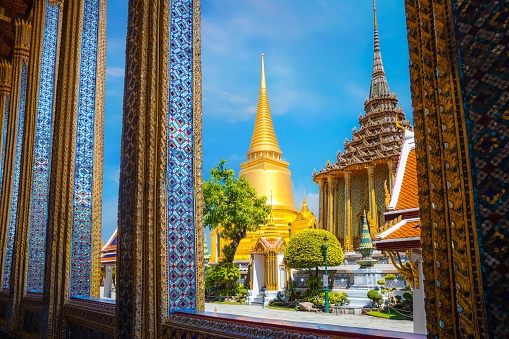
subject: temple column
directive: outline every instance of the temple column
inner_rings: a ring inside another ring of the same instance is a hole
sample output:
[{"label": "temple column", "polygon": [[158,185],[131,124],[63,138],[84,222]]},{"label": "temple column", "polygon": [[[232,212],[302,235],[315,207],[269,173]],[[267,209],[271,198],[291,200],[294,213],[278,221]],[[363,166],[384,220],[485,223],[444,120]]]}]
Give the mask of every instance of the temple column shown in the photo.
[{"label": "temple column", "polygon": [[388,161],[389,177],[390,185],[388,189],[389,189],[389,193],[392,193],[392,191],[395,179],[395,175],[397,166],[397,161],[393,160],[389,160],[391,161]]},{"label": "temple column", "polygon": [[378,215],[376,203],[375,190],[374,175],[375,165],[370,164],[366,166],[368,173],[369,196],[369,203],[370,213],[371,219],[374,224],[375,225],[370,225],[370,228],[375,226],[375,229],[378,229]]},{"label": "temple column", "polygon": [[348,170],[344,171],[345,187],[345,216],[344,239],[344,246],[346,250],[349,250],[353,240],[352,235],[352,221],[351,198],[351,171]]},{"label": "temple column", "polygon": [[413,260],[417,270],[418,274],[418,280],[417,284],[413,287],[413,317],[414,333],[427,334],[426,323],[426,317],[424,303],[425,298],[424,291],[424,277],[422,267],[422,256],[417,254],[413,254]]},{"label": "temple column", "polygon": [[3,167],[5,152],[5,146],[7,134],[8,118],[12,76],[12,66],[11,62],[5,61],[0,61],[0,148],[1,152],[0,159],[0,191],[1,193],[2,179]]},{"label": "temple column", "polygon": [[319,184],[319,210],[319,227],[320,229],[324,229],[324,221],[325,217],[324,204],[325,198],[324,200],[325,191],[324,193],[325,183],[325,179],[320,179]]},{"label": "temple column", "polygon": [[339,189],[338,185],[339,183],[339,179],[335,179],[334,194],[334,234],[338,239],[339,237],[339,221],[338,223],[339,217],[338,219],[339,205],[338,201],[339,195]]},{"label": "temple column", "polygon": [[331,174],[328,178],[328,217],[327,230],[330,232],[334,233],[334,199],[333,195],[334,193],[335,179]]},{"label": "temple column", "polygon": [[119,212],[117,320],[117,338],[164,338],[164,323],[175,309],[203,310],[204,306],[202,161],[201,134],[201,71],[200,6],[199,1],[142,0],[129,2],[126,57],[119,197]]},{"label": "temple column", "polygon": [[[31,53],[27,91],[26,107],[21,164],[22,171],[20,175],[18,210],[18,216],[15,239],[13,261],[13,270],[15,278],[13,292],[11,296],[12,304],[11,320],[9,326],[10,331],[20,330],[23,326],[25,314],[22,304],[31,303],[31,311],[35,314],[42,314],[42,298],[43,284],[48,197],[50,150],[51,146],[53,107],[57,72],[59,25],[61,14],[61,5],[57,2],[51,2],[47,0],[39,0],[34,2],[33,13],[33,26],[31,36]],[[23,303],[26,293],[39,292],[28,302]],[[32,321],[42,318],[39,316],[33,316]],[[34,308],[35,303],[38,307]]]},{"label": "temple column", "polygon": [[2,291],[0,295],[0,301],[5,302],[9,297],[9,290],[13,287],[11,276],[12,258],[17,215],[18,194],[19,184],[21,153],[26,101],[26,92],[28,76],[28,65],[30,45],[31,22],[17,19],[14,24],[15,28],[15,36],[12,65],[12,78],[7,125],[7,135],[5,143],[5,156],[4,160],[0,208],[0,279]]},{"label": "temple column", "polygon": [[99,297],[101,234],[102,190],[104,87],[106,41],[106,0],[77,0],[64,2],[62,8],[60,49],[58,65],[58,77],[56,88],[51,149],[50,172],[48,202],[48,212],[43,290],[43,337],[50,338],[72,337],[77,334],[67,333],[70,323],[65,315],[64,306],[72,302],[75,297]]}]

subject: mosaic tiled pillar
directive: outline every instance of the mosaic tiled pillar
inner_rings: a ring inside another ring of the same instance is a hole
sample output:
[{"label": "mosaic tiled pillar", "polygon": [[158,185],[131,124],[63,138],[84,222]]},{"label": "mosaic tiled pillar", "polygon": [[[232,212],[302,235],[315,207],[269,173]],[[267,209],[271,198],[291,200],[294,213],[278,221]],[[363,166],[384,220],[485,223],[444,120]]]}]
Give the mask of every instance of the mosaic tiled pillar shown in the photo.
[{"label": "mosaic tiled pillar", "polygon": [[[369,199],[369,203],[370,215],[371,219],[374,224],[375,229],[377,229],[379,225],[378,220],[378,212],[376,203],[375,186],[374,174],[375,166],[373,165],[367,165],[366,168],[367,168],[368,176]],[[374,225],[370,225],[371,228]]]},{"label": "mosaic tiled pillar", "polygon": [[328,182],[328,217],[327,230],[330,232],[334,232],[334,196],[335,178],[331,176],[327,178]]},{"label": "mosaic tiled pillar", "polygon": [[5,61],[0,61],[0,153],[0,193],[1,191],[2,183],[5,152],[5,146],[7,135],[8,120],[10,103],[10,97],[12,77],[12,67],[11,62]]},{"label": "mosaic tiled pillar", "polygon": [[61,35],[52,138],[46,240],[43,288],[44,292],[43,332],[46,337],[60,337],[65,336],[67,325],[63,312],[63,304],[70,299],[78,297],[99,297],[99,274],[101,239],[101,215],[103,143],[104,87],[105,59],[106,45],[105,37],[107,0],[81,0],[79,1],[65,1],[62,6]]},{"label": "mosaic tiled pillar", "polygon": [[0,209],[0,247],[1,263],[0,261],[1,275],[0,280],[2,289],[10,289],[11,275],[12,257],[17,216],[18,197],[23,130],[25,114],[26,100],[26,94],[28,75],[28,64],[30,48],[30,43],[31,23],[27,21],[17,19],[15,22],[15,40],[12,65],[12,77],[11,92],[7,125],[7,135],[5,143],[5,156],[4,160]]},{"label": "mosaic tiled pillar", "polygon": [[[22,327],[24,314],[21,304],[26,293],[38,292],[37,299],[42,303],[43,278],[44,270],[46,230],[50,171],[49,167],[52,132],[53,105],[55,92],[59,27],[59,21],[61,14],[61,6],[56,2],[48,0],[39,0],[34,2],[33,15],[33,24],[31,42],[31,54],[27,92],[25,126],[21,162],[21,168],[25,168],[20,175],[20,185],[18,207],[18,217],[15,240],[13,260],[14,288],[11,296],[12,306],[9,330],[14,331]],[[36,313],[42,313],[41,307]]]},{"label": "mosaic tiled pillar", "polygon": [[[471,157],[483,135],[482,130],[490,123],[489,114],[501,116],[507,108],[507,93],[498,95],[493,85],[488,85],[489,91],[483,91],[482,79],[487,82],[494,80],[506,89],[507,67],[499,66],[507,62],[507,14],[499,16],[501,9],[494,3],[488,6],[484,1],[452,1],[420,0],[406,0],[405,4],[407,21],[410,62],[411,91],[414,116],[423,262],[425,303],[428,337],[433,338],[463,337],[468,338],[507,337],[507,312],[499,312],[502,319],[487,327],[486,310],[483,294],[480,245],[490,234],[490,229],[486,228],[488,219],[496,225],[501,221],[490,213],[486,221],[476,210],[474,193],[478,194],[478,189],[474,189],[472,173],[474,169],[489,170],[490,166],[485,160],[472,164]],[[489,132],[486,143],[480,142],[481,152],[488,152],[483,156],[495,156],[496,152],[490,145],[500,145],[507,142],[497,134]],[[470,123],[475,127],[469,130],[464,109],[473,107],[479,110],[473,115],[478,121]],[[454,26],[464,35],[470,35],[460,52],[454,34]],[[488,40],[495,39],[502,42],[489,48],[475,36],[478,32]],[[498,292],[502,310],[507,310],[506,292]],[[507,290],[507,279],[497,272],[492,278],[500,277],[501,288]],[[465,86],[460,79],[468,78],[467,73],[473,76],[472,82]],[[490,189],[487,197],[496,197],[496,190]],[[466,22],[460,24],[453,18],[453,14]],[[494,335],[488,335],[490,326],[492,331],[502,331]],[[494,103],[505,95],[505,103]],[[489,308],[496,309],[497,303],[490,303]],[[500,205],[507,204],[500,195]],[[504,263],[500,268],[508,270]],[[483,227],[482,232],[478,232],[478,227]]]},{"label": "mosaic tiled pillar", "polygon": [[160,1],[156,0],[130,1],[128,22],[126,68],[119,199],[118,282],[117,302],[118,318],[117,334],[122,338],[160,338],[163,324],[175,309],[204,309],[203,270],[203,252],[201,122],[200,6],[199,0]]},{"label": "mosaic tiled pillar", "polygon": [[321,179],[319,182],[319,228],[322,229],[324,228],[324,212],[324,197],[325,191],[324,193],[325,183],[325,179]]},{"label": "mosaic tiled pillar", "polygon": [[350,250],[351,246],[353,245],[352,230],[352,217],[351,194],[351,171],[346,170],[348,171],[344,171],[345,189],[345,216],[344,239],[344,247],[346,251]]}]

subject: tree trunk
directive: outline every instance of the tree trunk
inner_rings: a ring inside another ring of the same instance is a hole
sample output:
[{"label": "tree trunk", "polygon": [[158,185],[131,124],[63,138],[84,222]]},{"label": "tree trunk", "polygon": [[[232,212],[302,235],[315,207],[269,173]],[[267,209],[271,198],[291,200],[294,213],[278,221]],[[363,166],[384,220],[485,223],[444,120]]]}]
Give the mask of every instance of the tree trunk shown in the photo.
[{"label": "tree trunk", "polygon": [[229,262],[233,262],[238,247],[242,239],[244,239],[247,235],[246,228],[244,228],[243,231],[237,233],[237,235],[233,238],[231,243],[230,244],[231,250],[232,248],[232,253],[231,258],[226,258]]}]

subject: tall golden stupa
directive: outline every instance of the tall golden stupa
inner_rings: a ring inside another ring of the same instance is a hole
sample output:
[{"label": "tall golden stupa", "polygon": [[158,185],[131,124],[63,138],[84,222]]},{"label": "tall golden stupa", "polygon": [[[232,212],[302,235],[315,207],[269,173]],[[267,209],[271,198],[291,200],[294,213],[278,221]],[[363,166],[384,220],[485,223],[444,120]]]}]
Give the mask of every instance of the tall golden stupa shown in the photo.
[{"label": "tall golden stupa", "polygon": [[[272,200],[273,206],[272,215],[276,230],[287,242],[289,237],[289,223],[291,223],[291,235],[305,228],[313,227],[316,219],[313,213],[308,210],[305,198],[300,213],[295,206],[291,178],[291,172],[288,168],[289,163],[282,160],[282,152],[278,144],[274,130],[268,101],[265,75],[263,53],[262,55],[260,93],[254,130],[249,149],[246,155],[247,161],[241,163],[241,170],[238,175],[247,179],[259,195],[263,195]],[[263,225],[258,232],[248,232],[247,236],[240,243],[235,256],[235,261],[248,261],[250,257],[250,252],[259,237],[266,229],[268,225]],[[218,230],[211,231],[211,262],[216,262],[221,248],[230,241],[219,239]],[[218,242],[220,246],[216,246]]]}]

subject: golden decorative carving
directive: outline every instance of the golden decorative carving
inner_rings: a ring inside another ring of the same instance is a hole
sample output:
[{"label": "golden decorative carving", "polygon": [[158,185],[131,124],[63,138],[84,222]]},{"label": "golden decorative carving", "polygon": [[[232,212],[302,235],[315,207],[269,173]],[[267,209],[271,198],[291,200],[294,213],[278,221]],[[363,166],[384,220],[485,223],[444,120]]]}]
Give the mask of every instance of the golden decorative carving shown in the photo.
[{"label": "golden decorative carving", "polygon": [[26,97],[22,154],[20,168],[24,168],[20,173],[18,196],[18,207],[16,233],[14,245],[15,249],[12,268],[13,281],[12,308],[8,326],[10,331],[20,330],[23,325],[25,314],[24,310],[28,309],[36,313],[42,313],[42,295],[26,294],[27,288],[28,250],[32,187],[35,140],[39,88],[43,38],[44,32],[45,10],[45,1],[34,2],[33,13],[33,26],[30,43],[32,56],[29,65]]},{"label": "golden decorative carving", "polygon": [[[30,47],[31,24],[29,21],[17,19],[14,24],[15,26],[15,42],[11,68],[7,62],[2,63],[3,72],[2,76],[12,76],[10,83],[11,91],[9,95],[4,90],[1,96],[2,109],[4,115],[7,108],[5,104],[8,95],[9,100],[7,130],[8,131],[5,143],[5,153],[2,166],[4,167],[3,171],[2,186],[0,206],[0,286],[4,286],[4,267],[7,255],[6,250],[8,238],[7,233],[9,229],[11,204],[12,200],[12,193],[14,189],[14,176],[16,152],[18,129],[24,126],[18,126],[20,107],[21,92],[27,89],[22,87],[23,83],[22,79],[23,69],[27,70]],[[11,275],[9,282],[10,289],[14,284],[16,277]],[[12,271],[12,263],[16,261],[16,254],[13,250],[11,260],[11,273]],[[9,322],[6,326],[10,326],[12,319],[10,315],[11,309],[7,310]],[[13,239],[13,247],[17,239]],[[2,113],[2,126],[4,117]],[[5,332],[10,330],[4,328]],[[0,133],[3,133],[3,127]]]},{"label": "golden decorative carving", "polygon": [[26,62],[28,62],[30,52],[31,30],[31,22],[26,20],[16,19],[14,23],[15,29],[15,35],[13,55],[14,59],[17,56],[22,58]]},{"label": "golden decorative carving", "polygon": [[102,302],[87,300],[73,299],[66,302],[64,306],[64,311],[66,318],[69,322],[77,324],[116,336],[116,317],[115,304],[107,302]]},{"label": "golden decorative carving", "polygon": [[406,250],[406,252],[410,259],[407,263],[402,263],[400,255],[398,251],[394,251],[382,251],[382,253],[385,257],[389,256],[391,262],[397,270],[400,275],[414,288],[419,288],[419,279],[417,267],[413,261],[412,263],[411,251]]},{"label": "golden decorative carving", "polygon": [[203,161],[202,148],[202,79],[201,56],[201,0],[193,0],[193,109],[193,131],[194,135],[193,144],[193,167],[194,189],[195,248],[196,286],[196,310],[205,311],[205,293],[204,284],[205,278],[203,260],[200,259],[203,257],[204,230],[203,223],[203,195],[202,186],[203,180],[202,165]]},{"label": "golden decorative carving", "polygon": [[[118,289],[132,292],[117,296],[117,331],[127,337],[148,338],[159,337],[162,332],[162,325],[170,313],[170,268],[168,229],[169,223],[167,193],[169,176],[168,165],[168,134],[170,95],[170,21],[174,14],[170,3],[153,0],[130,2],[127,34],[126,67],[119,198],[118,261]],[[196,288],[196,307],[202,310],[204,301],[203,288],[203,232],[202,199],[201,96],[201,66],[199,1],[194,1],[192,10],[197,12],[193,14],[193,75],[192,79],[193,95],[192,125],[193,137],[193,214],[195,256],[194,260]]]},{"label": "golden decorative carving", "polygon": [[[64,1],[65,0],[48,0],[49,4],[53,7],[59,5],[63,5]],[[42,2],[44,3],[44,1],[39,1]]]},{"label": "golden decorative carving", "polygon": [[95,103],[94,126],[93,186],[92,191],[93,210],[92,219],[92,251],[90,296],[100,298],[100,267],[101,263],[100,260],[102,244],[101,236],[102,222],[102,202],[103,180],[104,133],[104,107],[105,85],[105,73],[106,67],[105,63],[106,47],[107,2],[107,0],[102,0],[99,7],[98,37],[97,50],[96,83]]},{"label": "golden decorative carving", "polygon": [[468,333],[486,334],[486,326],[482,285],[477,242],[469,239],[477,239],[475,217],[473,206],[473,191],[468,151],[468,142],[465,132],[466,128],[458,72],[458,63],[452,17],[452,3],[447,1],[425,0],[411,1],[405,1],[408,34],[412,102],[414,109],[414,116],[421,227],[421,235],[423,259],[424,287],[426,298],[427,328],[429,337],[444,337]]},{"label": "golden decorative carving", "polygon": [[[1,61],[0,62],[0,98],[3,96],[10,94],[11,89],[12,73],[12,66],[11,62],[3,60]],[[6,104],[2,104],[1,106],[0,104],[0,109],[3,113],[4,105]]]},{"label": "golden decorative carving", "polygon": [[[51,154],[51,170],[49,194],[44,290],[45,294],[44,312],[47,317],[43,323],[43,337],[58,338],[63,336],[67,328],[68,320],[65,316],[64,305],[70,299],[71,255],[72,237],[74,184],[73,180],[75,169],[77,123],[79,98],[80,64],[77,60],[81,60],[83,17],[84,0],[68,1],[63,4],[61,24],[61,37],[59,51],[58,77],[56,84],[56,96],[53,121],[53,136]],[[98,162],[102,161],[102,150],[97,150],[103,144],[96,138],[101,138],[102,128],[103,100],[102,96],[104,76],[104,66],[100,59],[104,57],[104,38],[105,30],[104,23],[106,12],[106,0],[100,0],[99,6],[98,55],[96,87],[95,113],[94,140],[94,166],[101,170]],[[91,272],[90,291],[92,295],[97,295],[98,269],[100,238],[100,211],[97,215],[97,202],[93,202],[91,238],[92,244]],[[101,189],[101,178],[93,178],[93,199],[97,199],[97,191]],[[94,170],[93,175],[98,174]]]}]

